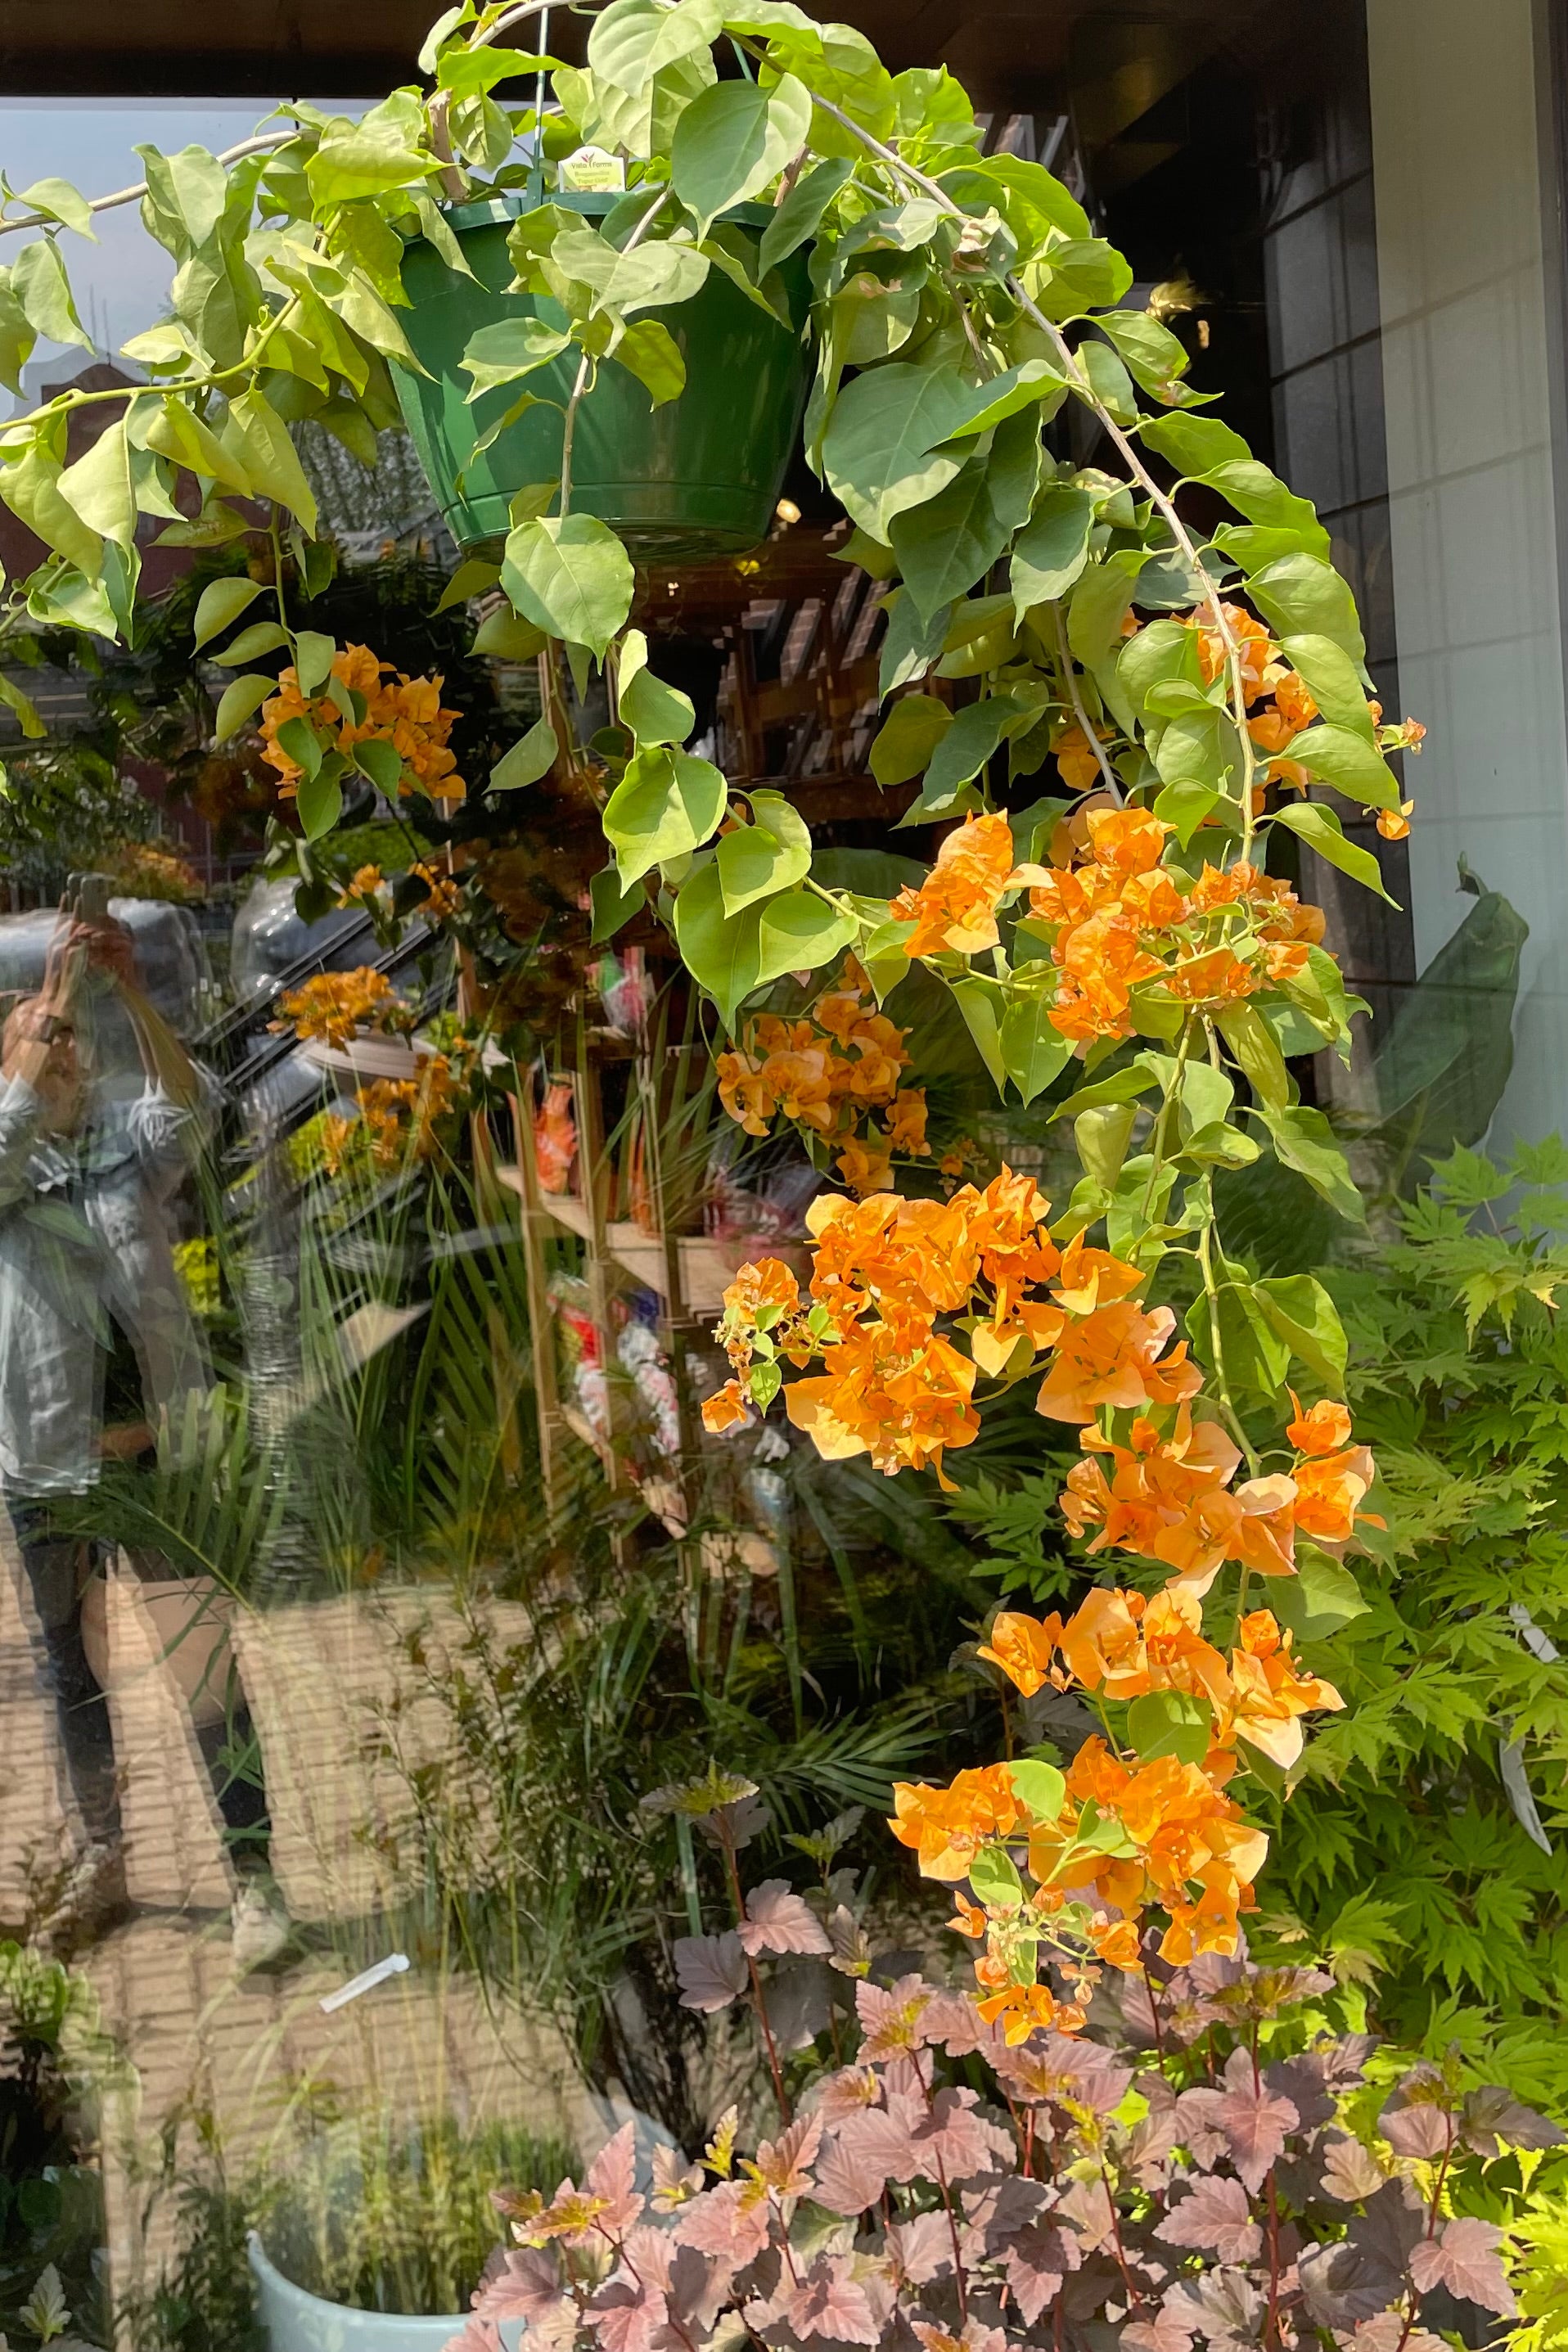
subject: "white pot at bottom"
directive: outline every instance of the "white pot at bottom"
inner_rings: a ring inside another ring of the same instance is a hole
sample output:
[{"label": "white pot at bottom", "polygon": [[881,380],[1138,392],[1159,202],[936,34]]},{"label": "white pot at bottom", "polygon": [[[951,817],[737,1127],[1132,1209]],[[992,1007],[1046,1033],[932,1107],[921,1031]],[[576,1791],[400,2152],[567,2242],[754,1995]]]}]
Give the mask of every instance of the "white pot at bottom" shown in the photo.
[{"label": "white pot at bottom", "polygon": [[[269,2261],[255,2231],[247,2239],[248,2260],[256,2280],[260,2315],[272,2352],[437,2352],[464,2327],[468,2315],[415,2316],[361,2310],[331,2303],[293,2284]],[[523,2323],[505,2322],[500,2330],[508,2352],[516,2352]]]}]

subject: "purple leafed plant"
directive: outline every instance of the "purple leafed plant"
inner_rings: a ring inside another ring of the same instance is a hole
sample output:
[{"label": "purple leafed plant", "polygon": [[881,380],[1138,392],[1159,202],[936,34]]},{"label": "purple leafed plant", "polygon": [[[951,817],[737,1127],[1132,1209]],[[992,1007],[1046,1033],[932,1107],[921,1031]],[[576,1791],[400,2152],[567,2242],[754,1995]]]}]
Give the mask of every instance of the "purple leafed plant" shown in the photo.
[{"label": "purple leafed plant", "polygon": [[[1514,2309],[1500,2228],[1461,2210],[1484,2165],[1504,2151],[1560,2145],[1555,2126],[1497,2088],[1464,2089],[1457,2065],[1415,2064],[1395,2081],[1373,2036],[1333,2031],[1334,1979],[1318,1969],[1207,1955],[1174,1971],[1151,1956],[1135,1975],[1107,1972],[1082,2036],[1039,2029],[1011,2045],[967,1996],[911,1973],[878,1982],[838,1873],[805,1896],[771,1879],[742,1897],[734,1864],[743,1800],[708,1815],[733,1889],[736,1925],[722,1935],[681,1939],[674,1954],[687,2006],[711,2014],[740,2001],[753,2010],[781,2115],[777,2136],[739,2156],[735,2108],[721,2118],[699,2163],[658,2149],[648,2191],[637,2188],[630,2124],[552,2199],[497,2195],[515,2243],[495,2255],[452,2352],[500,2352],[500,2323],[515,2318],[554,2352],[736,2352],[744,2342],[792,2352],[876,2346],[883,2352],[1001,2352],[1010,2344],[1063,2352],[1234,2352],[1311,2346],[1350,2352],[1440,2352],[1440,2330],[1481,2344]],[[850,2063],[786,2058],[768,2009],[793,1971],[826,1965],[854,1982]]]}]

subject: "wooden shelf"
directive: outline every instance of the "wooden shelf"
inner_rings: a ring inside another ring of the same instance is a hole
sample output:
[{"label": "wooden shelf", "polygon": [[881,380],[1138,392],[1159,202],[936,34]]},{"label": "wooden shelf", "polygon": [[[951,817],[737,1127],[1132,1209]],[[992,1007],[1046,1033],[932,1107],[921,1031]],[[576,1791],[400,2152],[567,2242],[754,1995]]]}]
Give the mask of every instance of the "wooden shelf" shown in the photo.
[{"label": "wooden shelf", "polygon": [[[710,1319],[721,1313],[723,1291],[733,1278],[739,1260],[735,1251],[703,1235],[683,1235],[678,1241],[683,1304],[689,1314]],[[606,1252],[624,1273],[664,1300],[668,1298],[664,1244],[630,1219],[607,1223],[605,1232]],[[591,1243],[593,1236],[593,1215],[588,1203],[570,1194],[541,1194],[539,1204],[544,1214],[568,1233]],[[502,1164],[495,1171],[500,1181],[521,1198],[526,1197],[523,1175],[518,1166]]]}]

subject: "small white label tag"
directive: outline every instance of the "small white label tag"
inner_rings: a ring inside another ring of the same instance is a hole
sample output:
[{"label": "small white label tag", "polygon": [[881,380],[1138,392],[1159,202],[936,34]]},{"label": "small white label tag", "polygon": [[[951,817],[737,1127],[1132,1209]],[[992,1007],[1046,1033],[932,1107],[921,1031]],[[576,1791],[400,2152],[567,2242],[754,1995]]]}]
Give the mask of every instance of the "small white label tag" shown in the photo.
[{"label": "small white label tag", "polygon": [[335,1991],[321,2000],[320,2008],[325,2013],[332,2013],[392,1976],[407,1971],[411,1964],[405,1953],[395,1952],[353,1978]]},{"label": "small white label tag", "polygon": [[622,159],[592,143],[582,146],[562,161],[558,173],[558,188],[564,193],[621,193],[626,188],[626,166]]}]

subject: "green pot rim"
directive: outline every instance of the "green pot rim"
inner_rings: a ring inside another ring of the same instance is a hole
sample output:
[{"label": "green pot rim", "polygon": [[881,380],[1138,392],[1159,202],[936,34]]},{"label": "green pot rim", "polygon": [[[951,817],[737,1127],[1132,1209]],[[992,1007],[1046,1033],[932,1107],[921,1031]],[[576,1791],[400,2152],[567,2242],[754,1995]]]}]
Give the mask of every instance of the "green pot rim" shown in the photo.
[{"label": "green pot rim", "polygon": [[[456,233],[514,220],[548,204],[592,216],[604,216],[637,190],[542,193],[525,189],[502,191],[489,197],[439,205],[442,216]],[[749,227],[763,228],[774,216],[771,206],[748,203],[731,207],[718,216],[723,221]],[[427,242],[422,236],[410,239],[410,243]]]}]

